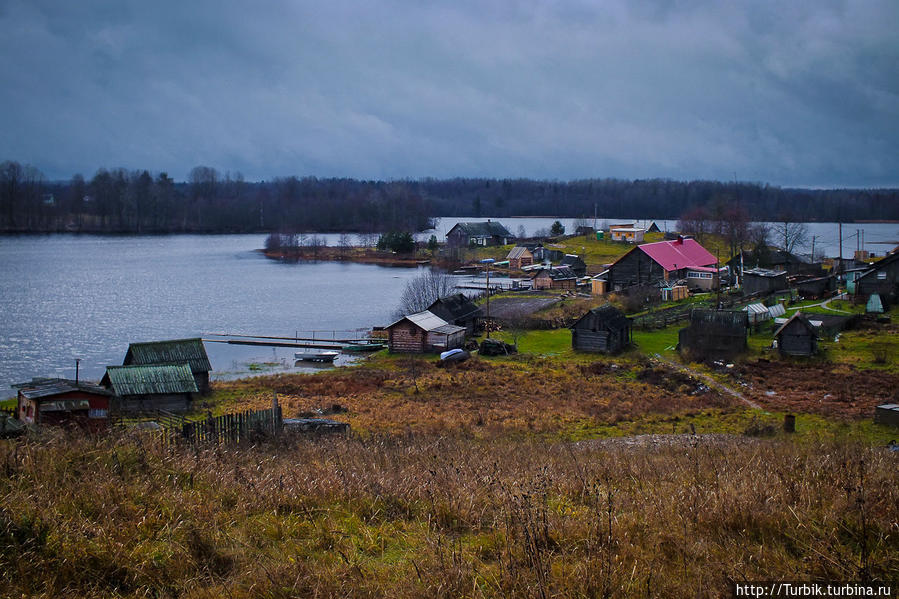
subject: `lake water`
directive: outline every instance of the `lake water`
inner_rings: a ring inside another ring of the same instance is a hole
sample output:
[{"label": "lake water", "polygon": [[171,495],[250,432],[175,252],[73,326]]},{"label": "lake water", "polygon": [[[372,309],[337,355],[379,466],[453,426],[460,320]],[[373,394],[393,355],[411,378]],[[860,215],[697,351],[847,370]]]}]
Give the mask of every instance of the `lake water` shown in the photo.
[{"label": "lake water", "polygon": [[[261,335],[292,336],[298,331],[318,331],[315,336],[328,337],[335,330],[362,329],[389,323],[407,279],[416,275],[416,269],[329,262],[287,264],[266,259],[255,250],[263,246],[264,236],[246,235],[112,237],[55,235],[45,236],[0,237],[0,398],[15,396],[9,385],[39,376],[74,377],[75,357],[81,358],[81,377],[98,381],[108,365],[121,364],[130,342],[202,336],[212,332]],[[215,378],[227,378],[268,371],[310,371],[316,366],[293,366],[293,348],[253,347],[206,343]],[[339,357],[338,364],[357,358]]]}]

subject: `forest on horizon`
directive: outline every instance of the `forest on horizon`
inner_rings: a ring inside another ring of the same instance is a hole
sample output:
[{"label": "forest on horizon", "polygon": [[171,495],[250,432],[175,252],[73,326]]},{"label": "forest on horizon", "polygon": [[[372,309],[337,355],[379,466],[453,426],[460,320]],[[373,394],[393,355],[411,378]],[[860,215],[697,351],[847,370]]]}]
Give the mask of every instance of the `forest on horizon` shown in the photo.
[{"label": "forest on horizon", "polygon": [[421,231],[428,228],[432,216],[504,217],[515,216],[589,217],[612,218],[678,219],[690,215],[737,209],[751,220],[766,221],[786,219],[799,221],[846,222],[869,220],[899,220],[899,189],[792,189],[760,183],[653,179],[630,180],[603,178],[564,181],[470,178],[370,181],[345,178],[279,177],[270,181],[248,182],[241,176],[202,165],[191,170],[187,181],[178,182],[163,172],[100,168],[89,180],[76,173],[69,181],[50,181],[35,167],[8,160],[0,165],[0,232],[13,233],[69,231],[99,233],[232,233],[281,231],[346,232]]}]

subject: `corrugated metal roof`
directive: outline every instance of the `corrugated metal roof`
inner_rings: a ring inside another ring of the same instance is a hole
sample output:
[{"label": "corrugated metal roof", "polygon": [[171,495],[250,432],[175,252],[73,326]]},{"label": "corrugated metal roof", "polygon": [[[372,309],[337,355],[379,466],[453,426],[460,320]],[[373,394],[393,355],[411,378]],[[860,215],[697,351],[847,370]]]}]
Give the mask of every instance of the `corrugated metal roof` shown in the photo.
[{"label": "corrugated metal roof", "polygon": [[785,309],[783,305],[778,303],[768,308],[769,314],[772,318],[785,315]]},{"label": "corrugated metal roof", "polygon": [[705,266],[711,266],[716,264],[716,258],[692,238],[680,240],[664,241],[639,245],[638,249],[642,251],[668,271]]},{"label": "corrugated metal roof", "polygon": [[743,309],[752,314],[768,314],[769,312],[768,308],[761,303],[754,304],[750,304]]},{"label": "corrugated metal roof", "polygon": [[110,395],[108,390],[93,383],[81,382],[76,383],[75,381],[67,379],[36,379],[31,383],[26,383],[15,385],[19,389],[23,396],[29,399],[35,399],[54,396],[77,391],[94,394],[105,395]]},{"label": "corrugated metal roof", "polygon": [[426,331],[431,331],[448,324],[446,321],[429,311],[426,310],[421,312],[407,315],[388,326],[388,328],[395,326],[404,320],[408,320],[416,325]]},{"label": "corrugated metal roof", "polygon": [[164,364],[189,363],[192,372],[211,372],[211,366],[203,344],[200,338],[170,340],[136,343],[130,344],[123,365],[160,365]]},{"label": "corrugated metal roof", "polygon": [[782,276],[787,274],[786,271],[780,270],[775,270],[760,268],[754,268],[750,269],[743,269],[743,275],[750,275],[764,277],[770,277],[772,278]]},{"label": "corrugated metal roof", "polygon": [[526,247],[521,246],[517,246],[512,248],[506,258],[510,260],[519,258],[523,256],[525,252],[531,255],[531,251]]},{"label": "corrugated metal roof", "polygon": [[187,363],[172,365],[109,366],[103,381],[109,383],[116,394],[120,396],[178,393],[194,393],[198,392],[195,380]]}]

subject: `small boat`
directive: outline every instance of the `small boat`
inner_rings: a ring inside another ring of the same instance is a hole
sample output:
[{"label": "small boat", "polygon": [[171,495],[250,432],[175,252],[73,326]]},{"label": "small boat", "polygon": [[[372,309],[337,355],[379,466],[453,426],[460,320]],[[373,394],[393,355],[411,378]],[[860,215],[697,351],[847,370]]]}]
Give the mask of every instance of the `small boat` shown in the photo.
[{"label": "small boat", "polygon": [[369,352],[378,351],[385,348],[387,344],[375,342],[371,342],[367,343],[355,343],[343,346],[340,350],[348,352]]},{"label": "small boat", "polygon": [[340,352],[335,350],[317,349],[308,349],[304,351],[295,353],[295,359],[299,361],[322,362],[333,362]]}]

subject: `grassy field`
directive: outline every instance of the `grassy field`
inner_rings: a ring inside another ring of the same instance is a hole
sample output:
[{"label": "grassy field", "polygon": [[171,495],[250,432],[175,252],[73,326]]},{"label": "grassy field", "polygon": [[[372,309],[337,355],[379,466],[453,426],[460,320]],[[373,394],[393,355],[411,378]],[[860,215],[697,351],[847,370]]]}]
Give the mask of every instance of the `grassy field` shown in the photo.
[{"label": "grassy field", "polygon": [[894,455],[856,443],[797,442],[751,437],[668,437],[668,442],[640,445],[615,442],[550,443],[521,440],[480,441],[457,436],[403,436],[276,442],[249,448],[163,450],[135,438],[57,439],[0,444],[0,585],[6,596],[235,598],[340,597],[729,597],[731,580],[895,580],[899,567],[899,498]]}]

